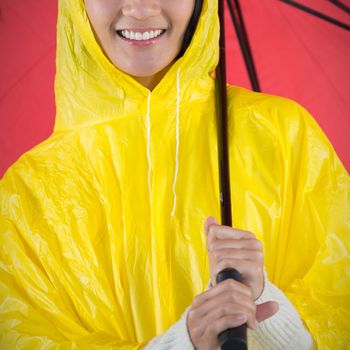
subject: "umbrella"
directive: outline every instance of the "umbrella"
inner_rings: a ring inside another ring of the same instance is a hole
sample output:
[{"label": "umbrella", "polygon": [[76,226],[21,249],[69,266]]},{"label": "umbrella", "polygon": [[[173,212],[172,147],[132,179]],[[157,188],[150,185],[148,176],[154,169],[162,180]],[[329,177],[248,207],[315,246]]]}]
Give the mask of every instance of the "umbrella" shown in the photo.
[{"label": "umbrella", "polygon": [[[283,2],[276,0],[240,0],[240,5],[261,89],[264,92],[290,97],[298,101],[311,112],[330,139],[346,168],[350,171],[350,140],[347,135],[350,128],[350,120],[348,114],[350,107],[350,99],[346,91],[350,91],[350,70],[345,66],[350,60],[350,33],[344,29]],[[57,6],[57,1],[31,0],[24,1],[14,0],[1,0],[0,7],[0,144],[0,176],[23,153],[48,137],[51,133],[54,125],[55,111],[53,86],[55,70],[55,45]],[[226,51],[228,67],[227,81],[230,83],[251,88],[248,76],[232,22],[229,9],[226,4]],[[350,16],[343,9],[335,5],[334,1],[320,0],[298,1],[349,26]],[[349,0],[343,0],[337,4],[350,5]]]},{"label": "umbrella", "polygon": [[228,67],[228,82],[267,93],[293,98],[309,110],[328,137],[346,168],[350,171],[350,144],[347,135],[350,130],[350,71],[348,67],[350,60],[350,0],[300,0],[296,1],[284,0],[226,0],[226,47]]}]

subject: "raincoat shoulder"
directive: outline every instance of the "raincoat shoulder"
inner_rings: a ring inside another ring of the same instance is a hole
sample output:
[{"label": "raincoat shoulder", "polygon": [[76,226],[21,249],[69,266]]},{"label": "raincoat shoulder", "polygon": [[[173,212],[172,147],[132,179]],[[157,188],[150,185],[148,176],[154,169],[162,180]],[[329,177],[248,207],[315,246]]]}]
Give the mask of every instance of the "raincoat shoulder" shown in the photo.
[{"label": "raincoat shoulder", "polygon": [[[303,320],[314,338],[317,348],[345,349],[349,341],[350,280],[345,277],[349,266],[348,256],[350,237],[350,178],[340,161],[328,139],[310,114],[296,102],[285,98],[253,92],[237,87],[228,88],[229,114],[232,121],[230,131],[230,158],[233,210],[233,220],[236,226],[251,230],[263,241],[264,247],[265,265],[271,280],[280,287],[297,308]],[[328,327],[330,321],[334,327]]]}]

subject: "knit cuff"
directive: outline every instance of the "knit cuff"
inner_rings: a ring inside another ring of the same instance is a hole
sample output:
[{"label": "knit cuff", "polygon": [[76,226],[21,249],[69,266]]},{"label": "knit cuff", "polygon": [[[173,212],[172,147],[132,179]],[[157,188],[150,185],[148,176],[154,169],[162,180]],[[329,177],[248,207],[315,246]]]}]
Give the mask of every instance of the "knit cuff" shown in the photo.
[{"label": "knit cuff", "polygon": [[268,301],[276,301],[279,305],[279,310],[275,315],[259,323],[258,328],[255,330],[248,329],[248,339],[249,345],[252,349],[267,350],[275,349],[276,350],[308,350],[313,348],[313,341],[311,336],[304,325],[296,309],[283,292],[269,281],[266,272],[264,274],[265,284],[263,292],[259,298],[254,302],[258,305]]}]

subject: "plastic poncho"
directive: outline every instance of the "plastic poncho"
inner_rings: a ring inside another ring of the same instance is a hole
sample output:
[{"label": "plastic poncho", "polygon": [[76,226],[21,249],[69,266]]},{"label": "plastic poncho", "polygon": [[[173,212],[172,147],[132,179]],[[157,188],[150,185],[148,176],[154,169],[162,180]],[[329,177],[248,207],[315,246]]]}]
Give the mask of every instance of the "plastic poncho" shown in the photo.
[{"label": "plastic poncho", "polygon": [[[209,267],[203,223],[208,216],[220,217],[214,82],[212,73],[217,63],[219,27],[216,0],[204,1],[203,11],[193,40],[185,55],[177,61],[152,93],[113,66],[104,55],[94,38],[84,9],[83,0],[60,0],[59,4],[56,91],[57,116],[54,132],[51,137],[22,156],[7,172],[1,182],[0,257],[0,349],[138,349],[176,322],[195,296],[203,291],[209,280]],[[350,300],[349,252],[350,248],[349,177],[317,124],[300,106],[289,100],[230,87],[228,93],[229,104],[230,166],[233,223],[235,227],[251,231],[264,243],[265,263],[270,280],[281,288],[293,302],[320,349],[345,349],[349,347]]]}]

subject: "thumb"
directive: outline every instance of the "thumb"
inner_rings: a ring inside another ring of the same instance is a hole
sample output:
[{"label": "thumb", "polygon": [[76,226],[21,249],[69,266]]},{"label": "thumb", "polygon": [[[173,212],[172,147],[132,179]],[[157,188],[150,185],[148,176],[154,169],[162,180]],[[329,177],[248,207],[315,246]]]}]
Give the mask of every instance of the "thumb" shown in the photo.
[{"label": "thumb", "polygon": [[264,321],[265,320],[269,318],[278,312],[279,308],[279,304],[277,302],[271,301],[269,301],[262,304],[258,305],[257,304],[256,314],[256,318],[258,322]]},{"label": "thumb", "polygon": [[208,235],[210,225],[216,224],[214,225],[219,225],[219,224],[215,218],[211,216],[207,218],[204,224],[204,230],[207,237]]}]

